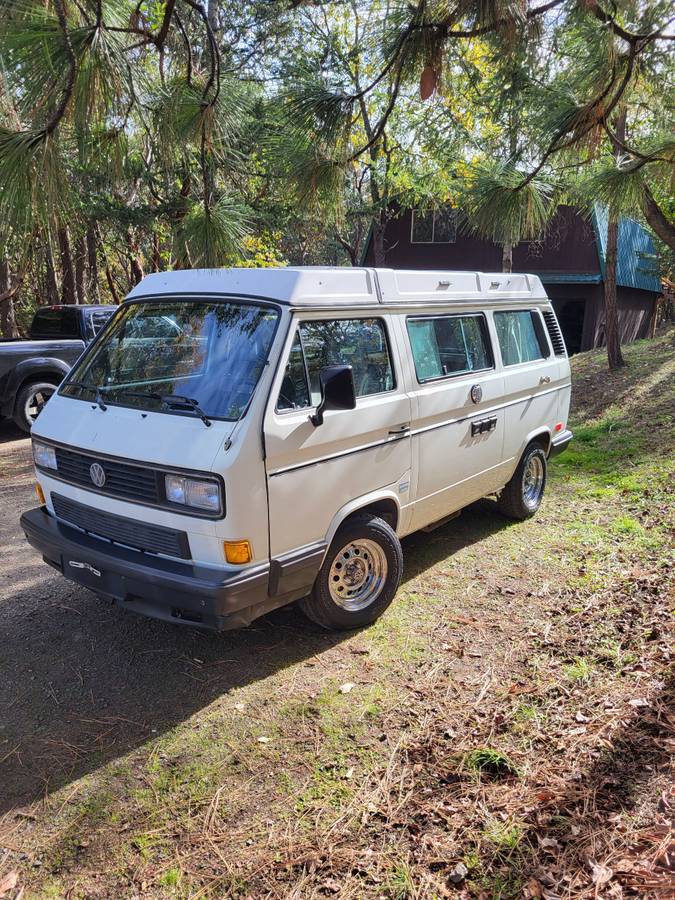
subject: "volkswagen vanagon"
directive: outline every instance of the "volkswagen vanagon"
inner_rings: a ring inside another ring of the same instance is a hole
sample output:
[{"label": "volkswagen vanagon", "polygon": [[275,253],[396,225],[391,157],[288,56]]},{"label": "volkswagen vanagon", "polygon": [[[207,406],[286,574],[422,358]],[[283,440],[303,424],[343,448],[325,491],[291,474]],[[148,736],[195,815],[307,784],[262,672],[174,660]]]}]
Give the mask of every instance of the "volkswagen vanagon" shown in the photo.
[{"label": "volkswagen vanagon", "polygon": [[500,511],[517,520],[533,516],[543,499],[549,458],[569,444],[570,367],[556,316],[538,278],[530,275],[333,268],[180,270],[149,275],[133,290],[48,403],[33,428],[32,442],[41,506],[25,513],[20,521],[28,540],[58,572],[120,606],[168,621],[219,630],[245,625],[268,610],[297,600],[308,617],[326,628],[349,629],[372,623],[394,599],[402,574],[401,538],[416,530],[432,528],[477,499],[493,495]]}]

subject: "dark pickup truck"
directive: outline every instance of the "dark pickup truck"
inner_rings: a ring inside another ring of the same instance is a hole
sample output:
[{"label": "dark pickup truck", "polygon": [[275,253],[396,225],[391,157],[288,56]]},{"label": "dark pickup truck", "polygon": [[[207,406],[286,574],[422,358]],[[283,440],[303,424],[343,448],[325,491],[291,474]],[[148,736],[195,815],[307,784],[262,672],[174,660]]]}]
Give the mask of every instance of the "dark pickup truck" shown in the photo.
[{"label": "dark pickup truck", "polygon": [[87,345],[105,324],[116,307],[96,305],[42,307],[36,312],[31,325],[28,339],[0,339],[0,417],[12,417],[19,428],[28,432],[42,408]]}]

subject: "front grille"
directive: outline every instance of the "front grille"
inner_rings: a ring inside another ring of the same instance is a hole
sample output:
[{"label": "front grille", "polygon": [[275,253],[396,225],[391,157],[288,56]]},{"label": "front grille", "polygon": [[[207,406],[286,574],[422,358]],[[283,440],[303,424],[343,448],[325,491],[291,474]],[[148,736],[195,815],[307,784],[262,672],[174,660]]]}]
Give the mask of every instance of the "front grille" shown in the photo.
[{"label": "front grille", "polygon": [[189,541],[185,532],[161,526],[143,523],[135,520],[101,511],[79,503],[56,493],[52,493],[51,498],[55,514],[58,518],[95,536],[105,538],[114,543],[151,553],[158,553],[185,559],[190,559]]},{"label": "front grille", "polygon": [[90,468],[93,463],[100,463],[105,473],[105,484],[99,489],[107,494],[153,504],[160,502],[157,473],[152,469],[84,454],[60,447],[56,447],[57,470],[59,477],[63,480],[92,489],[96,489],[90,473]]},{"label": "front grille", "polygon": [[545,310],[543,314],[546,325],[554,351],[555,355],[565,355],[565,344],[555,314],[549,310]]}]

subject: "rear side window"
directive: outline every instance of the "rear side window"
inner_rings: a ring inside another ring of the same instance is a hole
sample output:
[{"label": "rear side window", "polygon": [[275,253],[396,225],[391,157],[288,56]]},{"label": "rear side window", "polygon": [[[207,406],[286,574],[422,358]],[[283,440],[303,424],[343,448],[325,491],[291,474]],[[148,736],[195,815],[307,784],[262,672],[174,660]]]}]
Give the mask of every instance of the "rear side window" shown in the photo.
[{"label": "rear side window", "polygon": [[517,311],[499,311],[494,313],[495,326],[501,351],[503,365],[508,366],[544,359],[549,356],[550,352],[541,320],[535,310],[521,310]]},{"label": "rear side window", "polygon": [[317,405],[321,398],[319,375],[324,367],[336,365],[352,365],[356,396],[361,397],[392,390],[395,386],[387,338],[383,322],[377,318],[362,319],[344,319],[301,322],[295,337],[284,376],[277,404],[277,410],[299,409]]},{"label": "rear side window", "polygon": [[447,376],[458,375],[491,368],[493,363],[488,333],[484,316],[480,315],[446,316],[415,318],[408,319],[407,325],[418,382],[422,382]]},{"label": "rear side window", "polygon": [[73,309],[61,309],[46,308],[36,312],[32,322],[30,331],[32,336],[75,338],[80,336],[78,327],[77,310]]}]

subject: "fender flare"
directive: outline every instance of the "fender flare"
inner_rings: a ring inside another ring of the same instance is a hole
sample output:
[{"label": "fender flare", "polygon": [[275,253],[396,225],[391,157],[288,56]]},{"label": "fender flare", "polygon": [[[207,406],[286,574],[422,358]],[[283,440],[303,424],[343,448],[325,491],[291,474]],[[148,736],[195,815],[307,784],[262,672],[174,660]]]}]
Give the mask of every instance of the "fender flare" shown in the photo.
[{"label": "fender flare", "polygon": [[13,413],[17,395],[25,383],[36,376],[47,375],[57,376],[56,384],[58,385],[68,373],[71,367],[61,359],[49,357],[35,357],[20,361],[11,372],[5,385],[3,408],[3,412],[9,415]]},{"label": "fender flare", "polygon": [[547,457],[549,455],[552,443],[552,434],[551,429],[546,426],[542,426],[532,431],[527,435],[522,444],[518,456],[518,463],[521,459],[526,447],[533,441],[538,438],[545,438],[546,443],[545,452]]},{"label": "fender flare", "polygon": [[401,515],[401,508],[400,499],[392,487],[384,487],[353,499],[341,507],[335,514],[332,519],[325,537],[327,550],[329,548],[338,529],[348,517],[357,512],[372,507],[381,502],[392,503],[396,507],[397,525],[400,521]]}]

